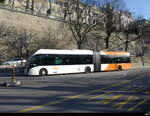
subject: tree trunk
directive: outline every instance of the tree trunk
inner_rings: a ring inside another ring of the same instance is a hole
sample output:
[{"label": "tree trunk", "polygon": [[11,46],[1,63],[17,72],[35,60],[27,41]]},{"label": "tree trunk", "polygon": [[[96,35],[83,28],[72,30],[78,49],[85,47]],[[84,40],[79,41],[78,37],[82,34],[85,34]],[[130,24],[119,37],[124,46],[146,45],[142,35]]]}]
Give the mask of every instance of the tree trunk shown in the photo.
[{"label": "tree trunk", "polygon": [[32,0],[31,7],[31,12],[34,13],[34,0]]},{"label": "tree trunk", "polygon": [[105,40],[106,48],[107,50],[109,47],[109,40],[111,36],[111,31],[108,31],[107,34],[107,36]]},{"label": "tree trunk", "polygon": [[78,49],[82,49],[82,42],[80,41],[78,42],[77,43]]},{"label": "tree trunk", "polygon": [[140,55],[140,57],[142,65],[142,66],[146,65],[144,63],[144,60],[143,55]]},{"label": "tree trunk", "polygon": [[141,40],[141,56],[140,56],[143,67],[145,65],[144,62],[144,41],[142,37]]},{"label": "tree trunk", "polygon": [[128,46],[129,40],[128,42],[129,38],[128,33],[126,36],[125,49],[125,51],[128,51]]},{"label": "tree trunk", "polygon": [[109,38],[108,35],[105,41],[106,49],[110,48],[109,47]]},{"label": "tree trunk", "polygon": [[26,10],[26,13],[29,8],[29,0],[26,1],[25,12]]},{"label": "tree trunk", "polygon": [[14,0],[12,0],[12,8],[14,8]]}]

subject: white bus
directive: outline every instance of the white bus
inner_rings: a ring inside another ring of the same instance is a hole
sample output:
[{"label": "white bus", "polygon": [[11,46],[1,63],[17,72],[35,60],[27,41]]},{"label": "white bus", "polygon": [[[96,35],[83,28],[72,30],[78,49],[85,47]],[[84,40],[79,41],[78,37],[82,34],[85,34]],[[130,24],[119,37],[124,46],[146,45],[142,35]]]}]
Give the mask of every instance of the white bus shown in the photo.
[{"label": "white bus", "polygon": [[31,56],[28,62],[27,66],[25,70],[25,74],[31,76],[31,75],[36,76],[42,76],[56,74],[76,73],[85,72],[92,72],[94,71],[93,56],[93,51],[87,50],[58,50],[44,49],[40,49]]},{"label": "white bus", "polygon": [[123,70],[127,70],[131,68],[131,64],[130,55],[128,52],[120,52],[100,51],[96,52],[89,50],[59,50],[45,49],[41,49],[34,53],[29,60],[26,67],[25,72],[26,75],[36,76],[43,76],[57,74],[75,73],[79,73],[83,72],[88,73],[96,71],[106,71]]}]

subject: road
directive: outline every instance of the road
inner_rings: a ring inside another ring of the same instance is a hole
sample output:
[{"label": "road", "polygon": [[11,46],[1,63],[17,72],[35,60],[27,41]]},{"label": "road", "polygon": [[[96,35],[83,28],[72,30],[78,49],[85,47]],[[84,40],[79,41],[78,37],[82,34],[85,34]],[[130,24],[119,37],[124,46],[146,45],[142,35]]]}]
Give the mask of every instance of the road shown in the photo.
[{"label": "road", "polygon": [[[64,113],[88,113],[86,112],[95,113],[146,113],[150,111],[150,70],[149,66],[144,68],[135,68],[131,70],[127,71],[123,71],[117,72],[116,71],[110,72],[98,72],[87,74],[79,74],[59,75],[43,77],[25,77],[18,74],[17,79],[23,82],[22,87],[0,87],[0,112],[22,113]],[[10,76],[5,74],[4,73],[4,77],[1,72],[0,77],[0,83],[10,80]]]}]

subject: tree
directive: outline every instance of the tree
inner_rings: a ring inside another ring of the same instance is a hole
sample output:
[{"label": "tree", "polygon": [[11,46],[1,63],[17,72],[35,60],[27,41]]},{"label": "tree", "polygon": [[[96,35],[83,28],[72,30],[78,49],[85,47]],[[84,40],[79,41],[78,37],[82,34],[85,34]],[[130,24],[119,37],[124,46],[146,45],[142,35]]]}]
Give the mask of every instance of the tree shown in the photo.
[{"label": "tree", "polygon": [[3,61],[3,58],[4,60],[6,55],[5,52],[6,51],[4,45],[3,47],[4,43],[3,40],[6,36],[8,34],[4,33],[8,30],[7,29],[5,24],[0,24],[0,33],[1,31],[0,36],[0,62]]},{"label": "tree", "polygon": [[146,20],[142,17],[138,17],[138,19],[136,21],[136,26],[137,30],[136,28],[137,32],[136,30],[135,33],[137,37],[137,44],[138,46],[136,50],[136,55],[140,57],[143,67],[144,65],[144,35],[146,34],[147,26]]},{"label": "tree", "polygon": [[29,10],[30,6],[29,5],[30,0],[26,0],[25,3],[26,3],[25,10],[25,11]]},{"label": "tree", "polygon": [[31,0],[31,12],[34,13],[34,0]]},{"label": "tree", "polygon": [[119,28],[119,32],[121,32],[124,36],[123,42],[124,40],[125,42],[124,41],[125,44],[125,51],[128,51],[128,48],[131,38],[133,38],[133,36],[136,32],[137,30],[137,26],[136,21],[132,19],[131,13],[129,11],[125,11],[124,14],[127,18],[128,17],[130,18],[128,20],[121,23]]},{"label": "tree", "polygon": [[65,24],[64,23],[60,23],[56,22],[54,23],[49,23],[48,27],[45,28],[45,30],[43,30],[43,35],[40,36],[42,37],[37,37],[36,41],[35,39],[36,49],[42,49],[40,48],[47,49],[60,49],[65,48],[70,45],[67,44],[69,44],[68,42],[70,38],[68,37],[69,35],[68,31],[67,33],[67,28]]},{"label": "tree", "polygon": [[47,13],[49,16],[52,12],[52,5],[51,0],[49,0],[49,10],[48,8]]},{"label": "tree", "polygon": [[95,51],[100,51],[104,49],[103,41],[103,37],[98,33],[102,33],[98,31],[94,31],[96,32],[89,33],[87,38],[88,38],[86,42],[84,43],[84,47],[85,49],[89,49]]},{"label": "tree", "polygon": [[125,7],[124,7],[125,5],[123,1],[121,0],[104,0],[102,4],[100,5],[99,6],[99,12],[104,14],[102,15],[103,21],[103,32],[104,30],[106,37],[105,35],[104,41],[105,39],[105,46],[107,50],[109,48],[110,38],[112,34],[118,31],[119,25],[120,25],[122,20],[121,15],[122,17],[122,11],[123,11]]},{"label": "tree", "polygon": [[54,32],[54,28],[53,30],[50,26],[44,31],[44,35],[41,39],[37,40],[37,49],[42,49],[40,48],[45,49],[56,49],[58,44],[57,35],[58,34],[56,30]]},{"label": "tree", "polygon": [[[15,0],[8,0],[8,4],[13,8],[14,6]],[[6,0],[1,0],[4,2]]]},{"label": "tree", "polygon": [[31,32],[29,32],[25,29],[21,28],[17,29],[14,27],[8,27],[7,31],[5,32],[6,34],[5,38],[3,38],[4,43],[8,48],[8,50],[14,51],[15,54],[19,57],[25,57],[27,58],[31,53],[32,48],[31,50],[31,48],[33,36],[33,33]]},{"label": "tree", "polygon": [[64,15],[65,20],[67,25],[69,26],[69,30],[70,30],[73,36],[73,40],[75,40],[76,44],[78,47],[78,49],[82,49],[83,48],[83,44],[87,39],[88,32],[89,34],[97,25],[102,23],[101,17],[99,15],[95,15],[93,8],[94,7],[89,5],[89,1],[82,3],[81,4],[80,0],[67,0],[69,1],[65,1],[64,10],[63,10],[65,14]]}]

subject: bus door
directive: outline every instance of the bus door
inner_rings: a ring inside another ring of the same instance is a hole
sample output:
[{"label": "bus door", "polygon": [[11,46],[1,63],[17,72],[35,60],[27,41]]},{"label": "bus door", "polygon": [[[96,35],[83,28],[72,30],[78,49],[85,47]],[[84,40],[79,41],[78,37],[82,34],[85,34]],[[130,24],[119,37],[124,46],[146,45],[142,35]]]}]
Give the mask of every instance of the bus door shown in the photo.
[{"label": "bus door", "polygon": [[101,71],[101,65],[100,52],[94,52],[93,59],[94,67],[94,71]]}]

